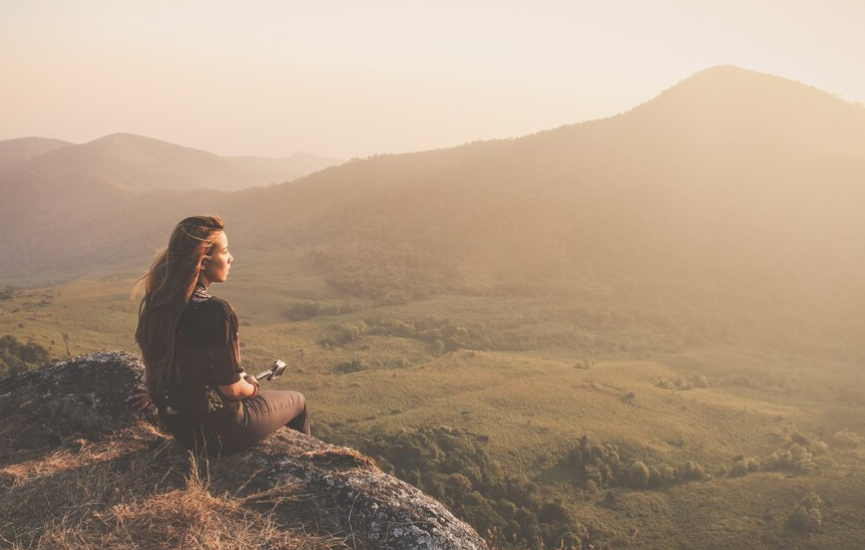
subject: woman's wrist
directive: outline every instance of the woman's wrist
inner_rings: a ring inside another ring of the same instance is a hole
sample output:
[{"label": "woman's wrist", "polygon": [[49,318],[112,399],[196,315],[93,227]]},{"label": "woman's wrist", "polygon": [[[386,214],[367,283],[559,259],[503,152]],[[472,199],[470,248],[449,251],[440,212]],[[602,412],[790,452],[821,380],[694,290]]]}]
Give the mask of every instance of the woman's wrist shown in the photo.
[{"label": "woman's wrist", "polygon": [[251,375],[247,375],[246,379],[248,383],[250,383],[254,388],[253,393],[246,398],[252,398],[256,396],[259,392],[260,387],[258,381],[255,376]]}]

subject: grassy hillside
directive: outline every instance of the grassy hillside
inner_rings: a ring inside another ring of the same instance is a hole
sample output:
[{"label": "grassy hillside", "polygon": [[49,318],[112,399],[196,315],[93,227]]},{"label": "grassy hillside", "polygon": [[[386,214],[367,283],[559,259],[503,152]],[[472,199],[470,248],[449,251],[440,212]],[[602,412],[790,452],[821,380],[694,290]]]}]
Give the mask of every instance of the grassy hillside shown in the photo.
[{"label": "grassy hillside", "polygon": [[[632,547],[671,548],[723,548],[732,543],[761,548],[835,547],[863,542],[856,497],[865,487],[865,395],[860,364],[819,354],[792,353],[734,338],[725,343],[683,340],[674,324],[647,334],[646,327],[600,319],[596,324],[554,315],[560,301],[546,297],[495,297],[451,294],[391,306],[336,292],[317,274],[307,255],[296,252],[283,255],[277,265],[251,253],[243,261],[259,268],[233,272],[231,281],[212,290],[232,302],[241,320],[241,345],[245,363],[252,371],[281,356],[291,367],[278,386],[300,389],[309,397],[315,432],[326,440],[355,445],[442,501],[482,530],[500,524],[499,541],[546,536],[548,545],[571,532],[624,546],[632,529],[639,530]],[[39,343],[59,357],[67,355],[62,335],[67,333],[70,354],[106,349],[133,350],[136,302],[130,300],[132,277],[121,274],[92,278],[57,287],[27,289],[0,304],[0,333]],[[405,449],[430,446],[429,436],[452,449],[441,457],[464,456],[457,464],[427,456],[414,474]],[[821,496],[818,527],[808,509],[794,518],[799,502],[813,492]],[[464,471],[467,487],[452,485]],[[649,476],[643,481],[636,461],[644,465]],[[613,301],[598,309],[618,311]]]}]

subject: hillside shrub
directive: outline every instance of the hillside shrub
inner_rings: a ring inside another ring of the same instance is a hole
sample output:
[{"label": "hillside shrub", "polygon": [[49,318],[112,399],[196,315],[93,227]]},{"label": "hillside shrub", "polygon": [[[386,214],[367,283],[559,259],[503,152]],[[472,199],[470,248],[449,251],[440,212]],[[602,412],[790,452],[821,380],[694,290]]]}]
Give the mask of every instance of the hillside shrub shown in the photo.
[{"label": "hillside shrub", "polygon": [[761,465],[761,461],[753,456],[739,459],[735,462],[729,473],[733,477],[739,477],[748,473],[760,471]]},{"label": "hillside shrub", "polygon": [[364,360],[355,358],[348,361],[342,362],[336,365],[332,370],[335,374],[346,374],[364,371],[370,369],[370,367]]},{"label": "hillside shrub", "polygon": [[792,437],[793,441],[778,449],[762,460],[755,457],[736,457],[733,464],[728,473],[729,477],[737,477],[762,470],[771,471],[809,472],[815,469],[814,455],[826,451],[828,447],[825,442],[815,438],[807,438],[795,433]]},{"label": "hillside shrub", "polygon": [[320,342],[325,347],[342,347],[359,339],[368,332],[369,328],[365,322],[361,321],[357,323],[345,323],[331,326],[331,333]]},{"label": "hillside shrub", "polygon": [[18,289],[11,285],[6,285],[4,289],[0,290],[0,301],[5,301],[14,299],[22,295]]},{"label": "hillside shrub", "polygon": [[842,448],[858,448],[863,442],[863,438],[857,434],[853,432],[845,430],[842,430],[835,433],[832,438],[832,444],[837,447]]},{"label": "hillside shrub", "polygon": [[814,469],[813,453],[805,447],[797,443],[792,443],[786,447],[775,451],[769,456],[765,462],[765,468],[768,470],[789,470],[810,471]]},{"label": "hillside shrub", "polygon": [[[650,469],[641,461],[633,461],[628,468],[628,482],[630,486],[640,488],[645,487],[648,485],[651,475]],[[655,476],[659,477],[660,473]]]},{"label": "hillside shrub", "polygon": [[674,383],[663,377],[658,377],[654,382],[654,386],[659,388],[669,390],[673,390],[677,388]]},{"label": "hillside shrub", "polygon": [[309,319],[318,316],[320,311],[320,304],[315,301],[306,300],[306,301],[295,302],[288,307],[284,314],[287,320],[292,321],[300,321]]},{"label": "hillside shrub", "polygon": [[[431,316],[413,319],[373,317],[365,318],[366,331],[360,335],[367,334],[413,339],[426,343],[434,353],[447,353],[459,350],[478,350],[519,351],[536,349],[547,346],[575,347],[583,344],[575,327],[558,327],[552,328],[527,314],[505,319],[494,319],[472,323]],[[333,325],[329,336],[321,341],[324,346],[338,346],[350,342],[343,326]],[[587,360],[578,368],[586,368],[593,363]]]},{"label": "hillside shrub", "polygon": [[787,526],[794,530],[805,533],[810,533],[822,529],[823,515],[819,507],[823,505],[823,500],[815,493],[811,493],[800,501],[796,506],[787,521]]},{"label": "hillside shrub", "polygon": [[537,485],[524,476],[507,476],[501,465],[490,457],[479,437],[461,430],[442,426],[376,434],[356,441],[343,440],[338,442],[357,445],[361,451],[375,458],[382,468],[440,501],[456,515],[470,524],[480,533],[497,532],[496,542],[505,546],[526,547],[534,544],[538,537],[549,547],[560,547],[568,534],[586,532],[561,502],[544,498]]},{"label": "hillside shrub", "polygon": [[664,377],[657,377],[654,381],[654,386],[663,389],[684,391],[696,388],[707,388],[711,386],[709,380],[706,376],[698,375],[693,375],[689,379],[679,378],[674,380],[670,380]]},{"label": "hillside shrub", "polygon": [[687,480],[700,481],[705,480],[709,477],[702,466],[697,461],[687,461],[681,468],[680,475],[682,480]]},{"label": "hillside shrub", "polygon": [[604,489],[616,487],[635,489],[651,489],[687,481],[701,480],[710,478],[699,463],[691,461],[676,467],[666,464],[651,465],[640,459],[631,459],[620,455],[619,447],[612,444],[595,445],[590,442],[587,436],[582,436],[578,445],[570,449],[558,464],[570,473],[573,480],[589,492],[594,493]]},{"label": "hillside shrub", "polygon": [[35,342],[21,343],[13,336],[7,335],[0,338],[0,379],[27,371],[43,365],[50,361],[50,355],[48,350]]}]

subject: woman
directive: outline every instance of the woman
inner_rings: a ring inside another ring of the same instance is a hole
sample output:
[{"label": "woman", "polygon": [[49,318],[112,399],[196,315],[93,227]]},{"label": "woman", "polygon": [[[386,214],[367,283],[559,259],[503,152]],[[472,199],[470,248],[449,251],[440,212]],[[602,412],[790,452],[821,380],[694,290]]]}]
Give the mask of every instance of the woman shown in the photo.
[{"label": "woman", "polygon": [[173,230],[167,250],[157,256],[145,277],[145,295],[140,306],[136,340],[141,349],[145,366],[147,389],[136,398],[138,407],[146,406],[151,396],[168,431],[186,448],[211,455],[232,453],[248,447],[285,425],[307,435],[311,435],[304,395],[293,391],[260,390],[254,376],[245,373],[241,362],[237,318],[229,302],[209,294],[211,283],[226,282],[233,259],[220,217],[196,216],[184,219]]}]

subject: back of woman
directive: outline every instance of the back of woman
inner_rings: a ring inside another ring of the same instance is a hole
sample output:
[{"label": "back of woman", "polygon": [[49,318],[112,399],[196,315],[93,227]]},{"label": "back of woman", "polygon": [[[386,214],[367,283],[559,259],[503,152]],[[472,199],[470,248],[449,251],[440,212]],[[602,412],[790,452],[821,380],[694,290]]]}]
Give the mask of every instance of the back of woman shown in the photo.
[{"label": "back of woman", "polygon": [[167,250],[158,256],[146,276],[145,296],[141,303],[136,339],[142,350],[147,376],[147,397],[151,396],[166,427],[181,445],[202,454],[223,454],[242,450],[285,425],[309,435],[310,431],[304,395],[293,391],[261,391],[255,378],[246,373],[241,361],[237,317],[229,302],[209,294],[210,283],[226,281],[234,258],[230,254],[222,220],[217,217],[196,216],[184,219],[174,229]]}]

